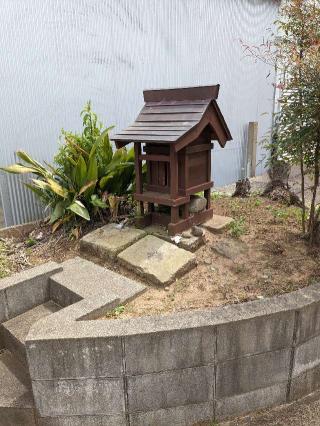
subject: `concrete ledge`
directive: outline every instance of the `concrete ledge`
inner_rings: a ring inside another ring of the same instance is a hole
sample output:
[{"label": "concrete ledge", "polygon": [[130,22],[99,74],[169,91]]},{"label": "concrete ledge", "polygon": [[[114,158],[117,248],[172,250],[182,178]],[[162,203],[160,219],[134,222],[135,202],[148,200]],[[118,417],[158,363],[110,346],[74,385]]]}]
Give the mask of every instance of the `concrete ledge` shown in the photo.
[{"label": "concrete ledge", "polygon": [[[72,268],[66,261],[65,271],[49,277],[48,296],[74,303],[35,323],[26,338],[26,349],[36,408],[42,425],[116,424],[123,425],[175,424],[183,426],[206,420],[220,420],[259,409],[285,403],[304,396],[320,387],[320,322],[318,318],[320,311],[320,283],[284,296],[217,308],[122,320],[94,320],[99,314],[129,300],[143,289],[140,285],[101,268],[90,271],[89,262],[75,258]],[[77,282],[65,277],[66,270],[78,272],[82,278]],[[101,280],[103,272],[111,283],[103,288]]]},{"label": "concrete ledge", "polygon": [[47,263],[21,272],[0,280],[0,323],[8,320],[27,311],[28,310],[49,300],[49,277],[63,269],[56,262],[49,262]]}]

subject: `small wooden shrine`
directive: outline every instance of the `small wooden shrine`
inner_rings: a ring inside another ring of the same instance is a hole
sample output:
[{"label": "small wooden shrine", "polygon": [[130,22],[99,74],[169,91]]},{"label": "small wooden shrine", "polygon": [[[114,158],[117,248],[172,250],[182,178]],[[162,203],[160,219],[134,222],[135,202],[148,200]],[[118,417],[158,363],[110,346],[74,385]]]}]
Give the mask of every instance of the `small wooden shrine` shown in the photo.
[{"label": "small wooden shrine", "polygon": [[[117,147],[121,147],[134,142],[135,158],[136,188],[134,197],[139,202],[145,225],[156,223],[168,226],[168,231],[170,235],[182,232],[193,225],[202,223],[211,218],[213,213],[210,203],[210,191],[213,184],[211,177],[211,150],[213,146],[212,141],[217,140],[222,148],[232,137],[216,101],[219,91],[219,85],[171,89],[149,90],[143,91],[145,104],[136,120],[132,125],[113,137]],[[193,195],[203,191],[206,199],[206,207],[201,211],[194,214],[189,211],[190,200]],[[147,171],[146,184],[143,183],[142,164],[145,160]],[[169,206],[170,214],[161,213],[161,206]],[[144,203],[148,203],[148,211],[144,212]]]}]

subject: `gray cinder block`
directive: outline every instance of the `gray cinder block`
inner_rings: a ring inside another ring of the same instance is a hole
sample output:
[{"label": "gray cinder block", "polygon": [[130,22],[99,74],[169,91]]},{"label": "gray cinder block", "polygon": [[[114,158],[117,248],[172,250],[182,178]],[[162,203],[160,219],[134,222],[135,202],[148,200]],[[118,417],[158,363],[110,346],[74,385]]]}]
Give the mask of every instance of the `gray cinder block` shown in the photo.
[{"label": "gray cinder block", "polygon": [[78,378],[95,377],[120,377],[122,373],[122,363],[121,342],[121,338],[89,338],[85,339],[77,338],[72,339],[61,339],[32,342],[34,341],[27,342],[27,352],[30,375],[32,379]]},{"label": "gray cinder block", "polygon": [[297,344],[301,343],[318,334],[320,334],[320,302],[316,303],[313,303],[302,308],[299,312],[297,332]]},{"label": "gray cinder block", "polygon": [[126,370],[127,374],[141,374],[153,372],[199,366],[209,364],[214,362],[215,352],[215,331],[214,327],[202,327],[202,328],[170,330],[162,332],[129,336],[125,336]]},{"label": "gray cinder block", "polygon": [[38,419],[37,426],[127,426],[126,419],[125,415],[107,416],[102,415],[90,416],[70,416],[48,417],[43,417]]},{"label": "gray cinder block", "polygon": [[249,392],[221,399],[216,402],[216,418],[220,420],[234,416],[242,415],[255,410],[285,403],[286,402],[287,382],[268,387],[259,389]]},{"label": "gray cinder block", "polygon": [[212,401],[213,399],[214,368],[210,366],[200,367],[156,373],[139,376],[134,376],[128,377],[128,397],[129,413],[140,411],[153,411],[159,409],[175,407],[183,405],[198,404],[205,402]]},{"label": "gray cinder block", "polygon": [[295,311],[289,311],[266,316],[258,316],[247,320],[239,321],[233,321],[217,326],[217,360],[225,360],[239,358],[245,355],[250,355],[290,347],[292,343],[293,337]]},{"label": "gray cinder block", "polygon": [[162,426],[174,425],[177,426],[191,426],[203,421],[210,421],[214,419],[213,402],[211,401],[200,404],[193,404],[182,406],[166,409],[162,409],[154,411],[134,413],[130,415],[130,426],[149,426],[151,425]]},{"label": "gray cinder block", "polygon": [[292,401],[299,399],[311,393],[320,388],[320,365],[318,365],[313,368],[308,370],[296,377],[292,379],[291,383],[289,396],[289,400]]},{"label": "gray cinder block", "polygon": [[311,370],[316,367],[320,364],[320,336],[317,336],[296,347],[295,351],[293,371],[292,372],[292,377],[296,377],[301,374],[308,370]]},{"label": "gray cinder block", "polygon": [[217,399],[249,392],[256,389],[263,388],[288,381],[290,362],[290,357],[291,353],[290,348],[276,351],[260,354],[224,362],[217,365],[217,374],[216,385]]},{"label": "gray cinder block", "polygon": [[123,380],[110,378],[98,379],[90,378],[92,379],[55,380],[39,381],[41,380],[32,381],[32,386],[35,400],[38,411],[41,417],[49,416],[88,415],[115,415],[124,414],[124,401]]}]

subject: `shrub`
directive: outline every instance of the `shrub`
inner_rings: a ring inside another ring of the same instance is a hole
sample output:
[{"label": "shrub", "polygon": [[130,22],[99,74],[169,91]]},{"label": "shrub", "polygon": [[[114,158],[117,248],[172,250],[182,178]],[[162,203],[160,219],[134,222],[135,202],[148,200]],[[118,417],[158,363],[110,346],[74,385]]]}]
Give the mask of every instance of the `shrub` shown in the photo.
[{"label": "shrub", "polygon": [[81,113],[83,121],[83,132],[79,134],[62,130],[61,135],[62,144],[54,160],[55,166],[48,164],[44,166],[22,151],[18,151],[17,156],[23,161],[1,169],[14,174],[33,173],[37,178],[32,178],[30,183],[24,184],[33,191],[46,207],[51,209],[50,223],[53,224],[53,231],[66,222],[74,221],[77,217],[88,221],[102,209],[109,207],[108,198],[129,193],[132,189],[134,177],[134,154],[133,149],[127,150],[122,148],[114,152],[109,139],[109,132],[113,127],[102,129],[102,124],[98,121],[97,116],[91,109],[91,105],[89,101]]}]

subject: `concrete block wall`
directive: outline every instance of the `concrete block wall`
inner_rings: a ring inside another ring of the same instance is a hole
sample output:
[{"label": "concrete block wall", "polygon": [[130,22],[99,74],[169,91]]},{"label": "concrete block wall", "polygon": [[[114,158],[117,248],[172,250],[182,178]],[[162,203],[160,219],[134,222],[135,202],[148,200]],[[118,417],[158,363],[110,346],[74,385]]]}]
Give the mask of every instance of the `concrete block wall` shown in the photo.
[{"label": "concrete block wall", "polygon": [[320,303],[315,302],[301,309],[297,314],[297,330],[294,343],[295,348],[293,356],[289,398],[290,401],[298,399],[314,391],[320,385]]},{"label": "concrete block wall", "polygon": [[7,278],[0,279],[0,324],[32,308],[49,300],[49,277],[56,273],[61,271],[62,269],[56,262],[49,262],[39,266],[13,275]]},{"label": "concrete block wall", "polygon": [[316,285],[287,295],[248,303],[198,311],[185,312],[164,316],[135,318],[128,320],[116,320],[78,321],[67,319],[72,306],[48,317],[47,322],[30,331],[27,343],[29,365],[35,400],[41,425],[79,425],[84,423],[91,425],[191,425],[199,421],[229,418],[259,409],[292,401],[310,393],[320,386],[320,285]]}]

